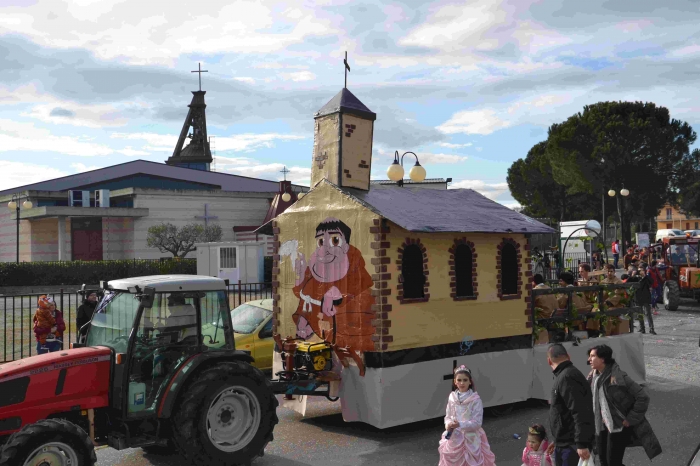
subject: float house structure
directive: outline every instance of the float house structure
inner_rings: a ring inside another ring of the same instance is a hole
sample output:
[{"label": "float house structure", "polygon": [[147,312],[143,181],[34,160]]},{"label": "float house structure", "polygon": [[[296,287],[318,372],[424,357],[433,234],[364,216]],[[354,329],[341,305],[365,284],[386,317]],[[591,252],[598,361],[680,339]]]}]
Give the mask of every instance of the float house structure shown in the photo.
[{"label": "float house structure", "polygon": [[[530,304],[532,276],[528,236],[537,233],[554,233],[551,228],[468,189],[434,190],[370,183],[373,126],[376,116],[345,87],[315,115],[312,189],[286,211],[261,227],[259,232],[273,235],[274,334],[336,344],[341,381],[338,389],[345,421],[361,421],[382,428],[443,416],[454,368],[461,363],[470,367],[485,407],[533,398],[548,399],[548,387],[538,379],[546,366],[545,346],[534,347]],[[282,369],[280,354],[275,352],[273,374]]]}]

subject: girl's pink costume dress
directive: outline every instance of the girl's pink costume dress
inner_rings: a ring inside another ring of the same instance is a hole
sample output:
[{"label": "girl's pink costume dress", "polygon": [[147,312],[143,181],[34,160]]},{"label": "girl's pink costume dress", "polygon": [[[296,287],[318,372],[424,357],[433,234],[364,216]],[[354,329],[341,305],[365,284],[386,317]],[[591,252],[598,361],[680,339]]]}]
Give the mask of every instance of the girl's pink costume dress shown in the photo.
[{"label": "girl's pink costume dress", "polygon": [[478,394],[470,389],[462,395],[457,389],[449,395],[446,411],[445,422],[446,427],[453,420],[459,422],[460,426],[454,430],[449,440],[445,440],[446,430],[443,434],[439,444],[440,461],[438,466],[495,466],[495,456],[491,450],[485,433],[481,426],[483,419],[483,404]]},{"label": "girl's pink costume dress", "polygon": [[533,450],[527,445],[523,451],[522,460],[522,466],[551,466],[554,464],[552,459],[550,455],[546,454],[546,451],[549,445],[547,440],[542,441],[538,450],[536,451]]}]

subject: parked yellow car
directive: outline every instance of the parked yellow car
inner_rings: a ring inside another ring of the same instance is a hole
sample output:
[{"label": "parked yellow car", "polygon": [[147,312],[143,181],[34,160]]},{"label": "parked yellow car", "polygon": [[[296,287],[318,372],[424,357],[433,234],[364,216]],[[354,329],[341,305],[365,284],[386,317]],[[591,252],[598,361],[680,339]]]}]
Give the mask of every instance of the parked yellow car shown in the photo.
[{"label": "parked yellow car", "polygon": [[271,370],[274,345],[272,334],[272,313],[273,299],[264,299],[246,302],[231,311],[231,317],[236,349],[250,351],[255,361],[253,365],[262,370]]}]

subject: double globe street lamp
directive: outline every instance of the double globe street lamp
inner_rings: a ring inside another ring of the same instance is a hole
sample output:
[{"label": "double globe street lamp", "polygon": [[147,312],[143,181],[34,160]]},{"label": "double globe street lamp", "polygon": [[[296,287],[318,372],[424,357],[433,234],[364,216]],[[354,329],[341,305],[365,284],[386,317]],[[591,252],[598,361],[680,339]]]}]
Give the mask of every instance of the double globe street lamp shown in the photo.
[{"label": "double globe street lamp", "polygon": [[407,154],[411,154],[416,158],[416,162],[409,172],[410,179],[415,182],[422,182],[426,176],[426,170],[421,166],[415,153],[411,152],[406,152],[401,156],[399,162],[399,155],[398,151],[395,151],[395,157],[394,161],[387,170],[387,175],[390,180],[397,182],[398,186],[403,186],[404,169],[403,166],[403,157]]},{"label": "double globe street lamp", "polygon": [[[19,264],[20,252],[19,238],[20,226],[20,205],[19,203],[20,199],[20,195],[12,195],[12,200],[8,204],[9,211],[16,210],[16,263]],[[34,206],[31,200],[27,199],[22,203],[22,207],[26,209],[30,209]]]},{"label": "double globe street lamp", "polygon": [[[607,192],[610,197],[616,197],[618,213],[620,220],[621,232],[623,247],[622,249],[626,248],[624,244],[625,238],[624,210],[624,203],[621,207],[620,197],[616,195],[616,191],[611,189]],[[626,188],[622,188],[619,192],[620,196],[626,198],[631,193]]]}]

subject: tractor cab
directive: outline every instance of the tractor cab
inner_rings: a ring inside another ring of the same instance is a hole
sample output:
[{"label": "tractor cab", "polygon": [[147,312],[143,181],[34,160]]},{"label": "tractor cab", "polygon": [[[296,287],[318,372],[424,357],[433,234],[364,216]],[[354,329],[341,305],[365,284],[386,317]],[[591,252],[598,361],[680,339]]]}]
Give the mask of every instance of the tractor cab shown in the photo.
[{"label": "tractor cab", "polygon": [[175,280],[165,280],[161,277],[143,277],[111,281],[106,287],[104,296],[96,309],[88,329],[85,346],[106,346],[113,350],[115,357],[113,368],[112,407],[121,411],[126,419],[152,415],[165,394],[168,383],[187,360],[194,356],[211,350],[222,351],[235,351],[232,335],[227,295],[219,279],[186,276],[186,283]]},{"label": "tractor cab", "polygon": [[94,446],[106,444],[116,449],[170,445],[191,463],[216,465],[245,464],[262,455],[277,422],[276,409],[278,403],[264,374],[250,364],[254,360],[248,352],[236,350],[225,281],[219,278],[187,275],[163,275],[114,280],[101,285],[104,294],[86,328],[85,342],[72,344],[70,350],[54,352],[0,365],[0,393],[9,395],[0,403],[0,419],[12,420],[0,425],[0,464],[70,464],[91,465],[95,463]]},{"label": "tractor cab", "polygon": [[700,300],[700,266],[699,262],[700,238],[688,236],[682,237],[667,237],[651,247],[656,254],[660,253],[663,272],[665,280],[663,294],[663,299],[666,309],[674,311],[679,307],[681,297],[687,297]]}]

